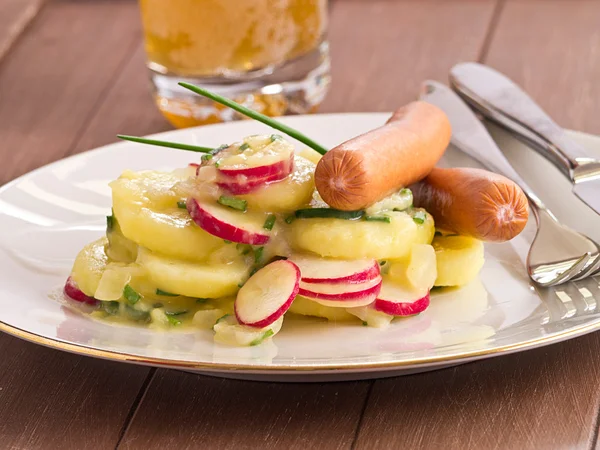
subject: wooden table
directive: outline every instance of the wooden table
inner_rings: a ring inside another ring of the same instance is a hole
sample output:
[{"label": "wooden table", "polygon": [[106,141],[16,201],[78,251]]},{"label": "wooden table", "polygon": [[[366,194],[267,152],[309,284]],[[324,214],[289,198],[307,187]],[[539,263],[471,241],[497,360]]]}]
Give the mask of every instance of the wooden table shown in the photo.
[{"label": "wooden table", "polygon": [[[323,384],[275,384],[229,381],[167,370],[108,362],[43,348],[6,335],[0,335],[0,447],[61,449],[162,448],[432,448],[584,448],[597,446],[600,393],[600,334],[596,333],[551,347],[424,374],[376,381]],[[330,40],[332,47],[334,84],[322,112],[389,111],[415,97],[423,78],[446,80],[448,69],[457,61],[478,60],[498,68],[520,83],[564,126],[600,134],[600,0],[362,0],[334,0],[331,6]],[[137,5],[133,0],[0,0],[0,183],[4,183],[28,171],[62,157],[114,141],[116,132],[141,135],[168,129],[149,97]]]}]

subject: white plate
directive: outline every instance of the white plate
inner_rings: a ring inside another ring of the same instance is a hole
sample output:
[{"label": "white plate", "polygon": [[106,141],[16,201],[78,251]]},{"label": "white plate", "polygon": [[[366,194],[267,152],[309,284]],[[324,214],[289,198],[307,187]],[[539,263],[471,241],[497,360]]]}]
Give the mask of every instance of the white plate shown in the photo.
[{"label": "white plate", "polygon": [[[32,172],[4,186],[0,191],[0,330],[49,347],[108,359],[183,369],[235,378],[289,381],[313,381],[375,378],[424,371],[552,343],[584,334],[600,327],[597,302],[600,297],[598,282],[591,280],[542,291],[534,289],[527,278],[523,263],[534,228],[531,222],[523,234],[510,243],[486,246],[486,263],[479,280],[462,289],[433,296],[431,308],[417,317],[396,321],[386,330],[346,324],[330,324],[317,320],[297,320],[286,318],[283,329],[273,341],[257,347],[234,348],[213,344],[211,331],[161,333],[138,328],[105,324],[73,311],[56,300],[52,293],[59,291],[69,273],[73,259],[82,246],[102,235],[111,203],[108,181],[117,177],[125,169],[169,169],[187,164],[198,157],[192,153],[123,142],[63,160]],[[564,221],[598,239],[599,227],[593,226],[597,217],[570,194],[569,185],[552,166],[514,141],[500,135],[502,143],[525,177]],[[283,120],[329,147],[355,135],[380,125],[388,118],[388,114],[335,114],[290,117]],[[270,131],[265,126],[251,121],[240,122],[162,133],[162,139],[213,146],[239,139],[246,135]],[[451,149],[444,158],[445,165],[473,165],[472,161]],[[600,158],[600,138],[575,133],[577,138]]]}]

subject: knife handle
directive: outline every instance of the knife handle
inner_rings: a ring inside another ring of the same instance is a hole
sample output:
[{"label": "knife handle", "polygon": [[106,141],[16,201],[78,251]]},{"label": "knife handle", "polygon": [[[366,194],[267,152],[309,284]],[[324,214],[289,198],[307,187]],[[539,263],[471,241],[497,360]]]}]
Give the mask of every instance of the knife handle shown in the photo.
[{"label": "knife handle", "polygon": [[524,91],[508,78],[495,70],[477,63],[461,63],[452,68],[450,74],[450,80],[453,87],[460,95],[487,118],[506,128],[517,137],[529,144],[543,156],[548,159],[573,182],[576,182],[578,168],[583,165],[595,162],[595,159],[590,157],[586,149],[570,139],[562,128],[555,123]]}]

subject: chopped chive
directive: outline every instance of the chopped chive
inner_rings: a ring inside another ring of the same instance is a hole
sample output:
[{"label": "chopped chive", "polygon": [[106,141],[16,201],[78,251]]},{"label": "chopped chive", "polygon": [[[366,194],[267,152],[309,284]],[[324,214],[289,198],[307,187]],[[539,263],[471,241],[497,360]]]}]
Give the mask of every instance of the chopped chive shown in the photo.
[{"label": "chopped chive", "polygon": [[250,147],[249,144],[245,143],[243,143],[239,148],[240,151],[243,151],[249,148]]},{"label": "chopped chive", "polygon": [[125,311],[128,317],[136,321],[148,321],[150,317],[149,318],[149,313],[146,311],[136,310],[138,309],[133,308],[128,305],[125,306]]},{"label": "chopped chive", "polygon": [[109,215],[111,216],[106,216],[107,229],[107,233],[108,232],[112,231],[114,226],[115,220],[114,215]]},{"label": "chopped chive", "polygon": [[230,316],[230,314],[226,314],[220,317],[216,320],[215,325],[219,323],[226,318]]},{"label": "chopped chive", "polygon": [[139,143],[152,145],[171,148],[190,151],[196,152],[209,153],[214,151],[214,149],[209,147],[204,147],[187,144],[177,143],[165,141],[150,139],[142,138],[133,136],[121,135],[117,135],[118,138],[125,140]]},{"label": "chopped chive", "polygon": [[402,195],[407,195],[412,194],[412,191],[411,190],[407,188],[402,188],[404,189],[401,189],[399,193]]},{"label": "chopped chive", "polygon": [[255,273],[259,271],[260,269],[259,267],[254,267],[251,271],[250,270],[249,277],[252,277]]},{"label": "chopped chive", "polygon": [[120,303],[117,301],[102,301],[101,304],[101,309],[110,315],[114,315],[118,314],[120,307]]},{"label": "chopped chive", "polygon": [[223,150],[229,148],[229,144],[221,144],[220,146],[214,149],[211,153],[213,155],[217,154]]},{"label": "chopped chive", "polygon": [[259,247],[254,250],[254,259],[255,263],[260,263],[261,259],[262,260],[264,249],[264,247]]},{"label": "chopped chive", "polygon": [[181,209],[187,209],[187,206],[186,201],[181,200],[183,201],[178,201],[177,203],[177,207]]},{"label": "chopped chive", "polygon": [[213,155],[211,154],[205,154],[207,155],[202,155],[201,160],[203,162],[205,162],[210,161],[213,157]]},{"label": "chopped chive", "polygon": [[248,254],[252,251],[252,247],[250,245],[246,244],[238,244],[237,243],[236,248],[242,255],[246,255]]},{"label": "chopped chive", "polygon": [[196,301],[197,304],[202,304],[206,303],[209,299],[207,298],[197,298]]},{"label": "chopped chive", "polygon": [[362,321],[362,325],[364,326],[368,326],[368,322],[366,321]]},{"label": "chopped chive", "polygon": [[170,324],[174,326],[178,326],[182,324],[181,320],[180,320],[175,317],[168,315],[167,314],[167,319]]},{"label": "chopped chive", "polygon": [[177,316],[182,315],[188,313],[188,310],[184,310],[182,311],[173,312],[169,311],[167,312],[166,310],[165,314],[168,316]]},{"label": "chopped chive", "polygon": [[266,339],[274,335],[274,331],[272,329],[268,329],[270,330],[265,331],[261,336],[250,342],[249,346],[255,346],[260,344]]},{"label": "chopped chive", "polygon": [[245,282],[241,282],[237,284],[238,288],[240,288],[240,289],[244,286]]},{"label": "chopped chive", "polygon": [[176,294],[165,291],[162,290],[157,288],[156,291],[156,295],[166,296],[173,297],[179,296],[179,294]]},{"label": "chopped chive", "polygon": [[220,162],[218,161],[216,161],[214,165],[217,169],[220,165]]},{"label": "chopped chive", "polygon": [[295,219],[296,218],[295,215],[290,215],[285,218],[285,222],[288,224],[291,224]]},{"label": "chopped chive", "polygon": [[413,221],[418,224],[422,224],[425,222],[426,218],[426,214],[422,211],[417,211],[413,217]]},{"label": "chopped chive", "polygon": [[232,241],[224,239],[223,242],[226,244],[231,244],[232,242]]},{"label": "chopped chive", "polygon": [[272,230],[274,225],[276,221],[276,217],[274,214],[270,214],[267,218],[263,226],[264,229],[268,230]]},{"label": "chopped chive", "polygon": [[382,266],[386,264],[388,262],[385,260],[383,260],[379,262],[379,265]]},{"label": "chopped chive", "polygon": [[365,216],[364,219],[366,221],[380,222],[391,223],[391,221],[390,217],[386,216]]},{"label": "chopped chive", "polygon": [[350,220],[359,219],[363,217],[365,213],[363,210],[355,211],[343,211],[331,208],[309,208],[297,210],[295,213],[296,218],[300,218],[304,219],[311,218],[335,218],[339,219]]},{"label": "chopped chive", "polygon": [[283,139],[283,137],[281,135],[277,134],[273,134],[270,136],[271,142],[275,142],[274,141]]},{"label": "chopped chive", "polygon": [[141,298],[141,295],[134,290],[128,283],[124,288],[123,291],[123,295],[128,302],[132,305],[136,304]]},{"label": "chopped chive", "polygon": [[327,149],[298,131],[290,127],[267,116],[245,107],[231,100],[194,85],[180,81],[179,85],[196,93],[228,107],[240,113],[265,124],[294,138],[323,155],[327,152]]},{"label": "chopped chive", "polygon": [[246,211],[247,207],[247,201],[239,199],[234,197],[226,196],[220,196],[218,200],[219,204],[241,211]]},{"label": "chopped chive", "polygon": [[155,303],[151,306],[153,306],[153,308],[162,308],[164,305],[161,303]]}]

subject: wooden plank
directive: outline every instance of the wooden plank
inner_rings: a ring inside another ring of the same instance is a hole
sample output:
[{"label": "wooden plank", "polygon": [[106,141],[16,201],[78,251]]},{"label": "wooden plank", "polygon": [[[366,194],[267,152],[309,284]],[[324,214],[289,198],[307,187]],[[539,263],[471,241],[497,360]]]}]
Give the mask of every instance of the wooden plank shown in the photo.
[{"label": "wooden plank", "polygon": [[143,135],[160,132],[172,128],[157,109],[150,92],[150,87],[147,70],[145,66],[145,53],[140,39],[139,44],[134,54],[127,62],[122,72],[116,79],[110,89],[104,96],[103,101],[86,127],[85,131],[69,153],[75,153],[117,141],[116,134]]},{"label": "wooden plank", "polygon": [[164,370],[159,370],[119,447],[125,449],[205,448],[210,449],[281,449],[309,449],[313,448],[342,449],[350,448],[369,384],[365,382],[325,384],[289,384],[234,381]]},{"label": "wooden plank", "polygon": [[[130,0],[117,2],[88,2],[54,1],[46,6],[32,25],[15,45],[0,67],[0,139],[3,143],[0,152],[3,162],[0,180],[4,182],[19,174],[65,155],[76,140],[121,67],[139,41],[137,2]],[[0,440],[3,448],[110,448],[116,445],[129,415],[145,385],[150,369],[80,357],[48,349],[1,334],[0,339],[1,368],[0,373]],[[82,134],[92,146],[94,136]]]},{"label": "wooden plank", "polygon": [[0,138],[2,145],[0,151],[3,167],[0,177],[0,184],[34,168],[62,157],[67,153],[84,125],[123,64],[131,55],[140,38],[139,15],[136,2],[132,0],[113,2],[109,1],[85,2],[58,0],[47,5],[40,13],[33,28],[24,34],[4,60],[0,68]]},{"label": "wooden plank", "polygon": [[380,0],[366,1],[345,0],[333,2],[329,34],[332,56],[332,88],[320,110],[322,112],[359,111],[391,111],[408,102],[417,98],[422,81],[429,78],[446,82],[448,71],[452,65],[461,60],[473,60],[478,58],[495,7],[496,1],[395,1]]},{"label": "wooden plank", "polygon": [[594,133],[600,133],[600,101],[600,34],[600,2],[583,0],[547,0],[542,3],[534,1],[509,1],[506,5],[495,35],[490,47],[486,63],[502,71],[526,89],[529,94],[563,126]]},{"label": "wooden plank", "polygon": [[489,449],[494,448],[521,449],[588,448],[593,438],[598,390],[595,381],[600,374],[600,362],[597,355],[600,344],[600,336],[597,333],[549,347],[435,372],[376,382],[365,413],[356,448],[361,449],[396,448],[427,449]]},{"label": "wooden plank", "polygon": [[38,13],[45,0],[2,0],[0,3],[0,61],[35,17]]},{"label": "wooden plank", "polygon": [[[375,382],[355,448],[519,448],[588,448],[595,444],[598,425],[597,416],[600,394],[593,380],[600,374],[600,362],[597,356],[600,346],[598,333],[546,348],[428,374]],[[598,133],[598,105],[593,101],[599,93],[596,81],[600,70],[599,35],[597,29],[597,20],[600,15],[600,3],[583,1],[545,1],[542,8],[540,1],[507,1],[490,45],[485,62],[501,70],[525,87],[543,107],[564,125]]]},{"label": "wooden plank", "polygon": [[0,440],[2,448],[27,449],[100,449],[115,448],[122,428],[150,369],[73,355],[49,349],[5,335],[0,339],[1,368],[0,373]]}]

